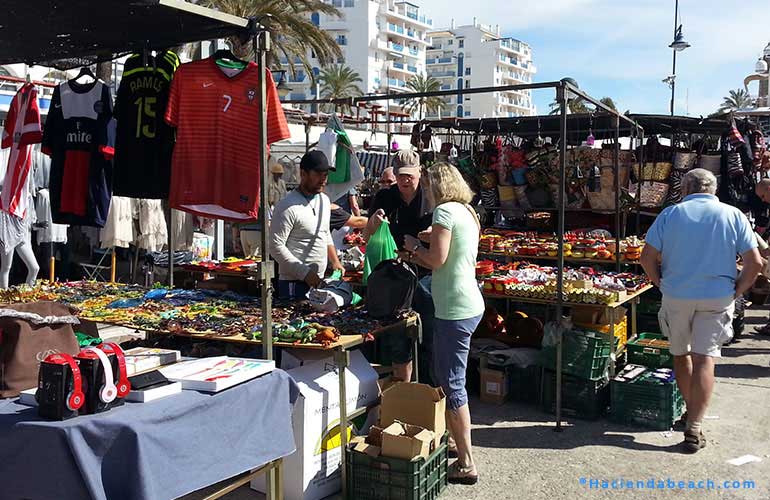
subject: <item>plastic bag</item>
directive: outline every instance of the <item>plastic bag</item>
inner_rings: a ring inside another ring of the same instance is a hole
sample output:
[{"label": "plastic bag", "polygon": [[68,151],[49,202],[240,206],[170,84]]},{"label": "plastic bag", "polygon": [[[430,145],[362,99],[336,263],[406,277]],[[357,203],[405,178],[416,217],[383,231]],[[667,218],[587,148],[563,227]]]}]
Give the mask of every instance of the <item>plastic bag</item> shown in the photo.
[{"label": "plastic bag", "polygon": [[397,246],[393,238],[389,228],[389,222],[383,221],[379,228],[370,238],[367,244],[364,263],[363,278],[362,283],[366,285],[369,275],[379,263],[385,260],[393,259],[397,257]]}]

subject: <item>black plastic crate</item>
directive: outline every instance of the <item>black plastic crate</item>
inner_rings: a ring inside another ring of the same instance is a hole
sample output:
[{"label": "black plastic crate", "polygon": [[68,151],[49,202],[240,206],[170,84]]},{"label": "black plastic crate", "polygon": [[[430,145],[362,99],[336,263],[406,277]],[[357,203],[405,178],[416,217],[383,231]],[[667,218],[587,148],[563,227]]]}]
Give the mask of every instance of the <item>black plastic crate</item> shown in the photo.
[{"label": "black plastic crate", "polygon": [[611,384],[611,419],[616,422],[634,426],[639,426],[655,430],[669,430],[673,424],[684,413],[684,401],[675,381],[664,382],[654,379],[649,371],[633,382],[621,382],[613,380]]},{"label": "black plastic crate", "polygon": [[[610,402],[610,387],[607,379],[589,380],[562,374],[562,415],[589,420],[597,419],[605,414]],[[542,405],[544,411],[555,414],[556,410],[556,373],[546,370],[543,376],[542,387],[543,396]]]},{"label": "black plastic crate", "polygon": [[420,459],[412,461],[386,457],[372,457],[363,453],[347,450],[347,486],[348,498],[359,500],[433,500],[439,497],[448,484],[447,470],[448,466],[447,435],[445,435],[440,446],[427,459]]},{"label": "black plastic crate", "polygon": [[527,367],[511,366],[507,366],[509,385],[509,399],[513,401],[528,403],[536,403],[539,401],[541,389],[541,378],[542,368],[538,365],[531,365]]}]

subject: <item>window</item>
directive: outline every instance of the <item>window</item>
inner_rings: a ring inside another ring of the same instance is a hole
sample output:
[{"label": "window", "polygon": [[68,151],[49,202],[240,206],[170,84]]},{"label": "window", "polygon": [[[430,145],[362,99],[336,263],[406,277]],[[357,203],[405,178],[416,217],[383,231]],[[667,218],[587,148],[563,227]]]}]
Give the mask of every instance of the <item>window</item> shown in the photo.
[{"label": "window", "polygon": [[349,8],[355,7],[354,6],[354,0],[344,0],[344,7]]},{"label": "window", "polygon": [[338,7],[338,8],[343,6],[343,1],[341,0],[332,0],[332,3],[334,7]]},{"label": "window", "polygon": [[311,58],[316,59],[317,57],[317,56],[314,50],[311,50]]},{"label": "window", "polygon": [[465,87],[466,89],[470,89],[471,87],[471,82],[470,80],[466,80],[465,83]]},{"label": "window", "polygon": [[311,21],[315,26],[319,26],[320,24],[320,17],[319,13],[315,12],[311,14]]},{"label": "window", "polygon": [[337,59],[337,63],[340,64],[341,64],[345,63],[345,59],[344,55],[342,56],[341,56]]},{"label": "window", "polygon": [[467,117],[471,116],[471,111],[467,111],[467,110],[464,112],[464,116]]},{"label": "window", "polygon": [[379,52],[375,52],[375,62],[379,62],[380,60],[380,54]]},{"label": "window", "polygon": [[449,39],[447,43],[449,45],[453,45],[454,40],[453,39]]},{"label": "window", "polygon": [[337,36],[337,44],[342,46],[347,45],[347,40],[346,35],[342,34]]},{"label": "window", "polygon": [[471,74],[471,67],[467,67],[465,70],[465,74],[466,76],[470,76]]},{"label": "window", "polygon": [[458,42],[459,48],[464,48],[464,40],[462,39],[461,38]]}]

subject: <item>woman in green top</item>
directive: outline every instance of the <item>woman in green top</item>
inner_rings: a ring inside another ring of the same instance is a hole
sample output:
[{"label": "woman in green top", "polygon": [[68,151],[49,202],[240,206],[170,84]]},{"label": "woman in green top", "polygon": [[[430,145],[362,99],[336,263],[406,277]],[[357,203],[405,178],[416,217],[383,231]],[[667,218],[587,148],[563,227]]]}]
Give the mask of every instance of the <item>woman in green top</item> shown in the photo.
[{"label": "woman in green top", "polygon": [[447,423],[455,442],[458,459],[449,469],[449,482],[465,484],[476,484],[478,477],[471,450],[471,422],[465,383],[466,369],[471,337],[482,317],[485,306],[475,276],[480,227],[476,214],[469,203],[474,195],[456,168],[448,164],[438,163],[428,170],[427,180],[429,191],[435,206],[430,235],[430,249],[423,247],[419,240],[410,236],[405,236],[405,245],[411,261],[433,270],[432,293],[435,307],[433,373],[435,382],[440,384],[447,396]]}]

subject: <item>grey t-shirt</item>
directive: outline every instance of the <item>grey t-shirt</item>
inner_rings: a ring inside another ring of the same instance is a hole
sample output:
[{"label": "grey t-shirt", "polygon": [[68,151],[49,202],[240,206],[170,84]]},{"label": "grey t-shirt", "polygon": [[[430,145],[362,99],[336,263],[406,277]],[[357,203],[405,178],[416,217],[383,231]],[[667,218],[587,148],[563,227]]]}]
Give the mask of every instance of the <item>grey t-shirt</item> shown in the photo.
[{"label": "grey t-shirt", "polygon": [[323,278],[328,262],[327,247],[333,244],[330,229],[330,199],[323,193],[308,198],[296,188],[290,192],[281,200],[275,206],[271,223],[271,238],[270,253],[279,266],[279,280],[304,280],[305,276],[312,270]]}]

